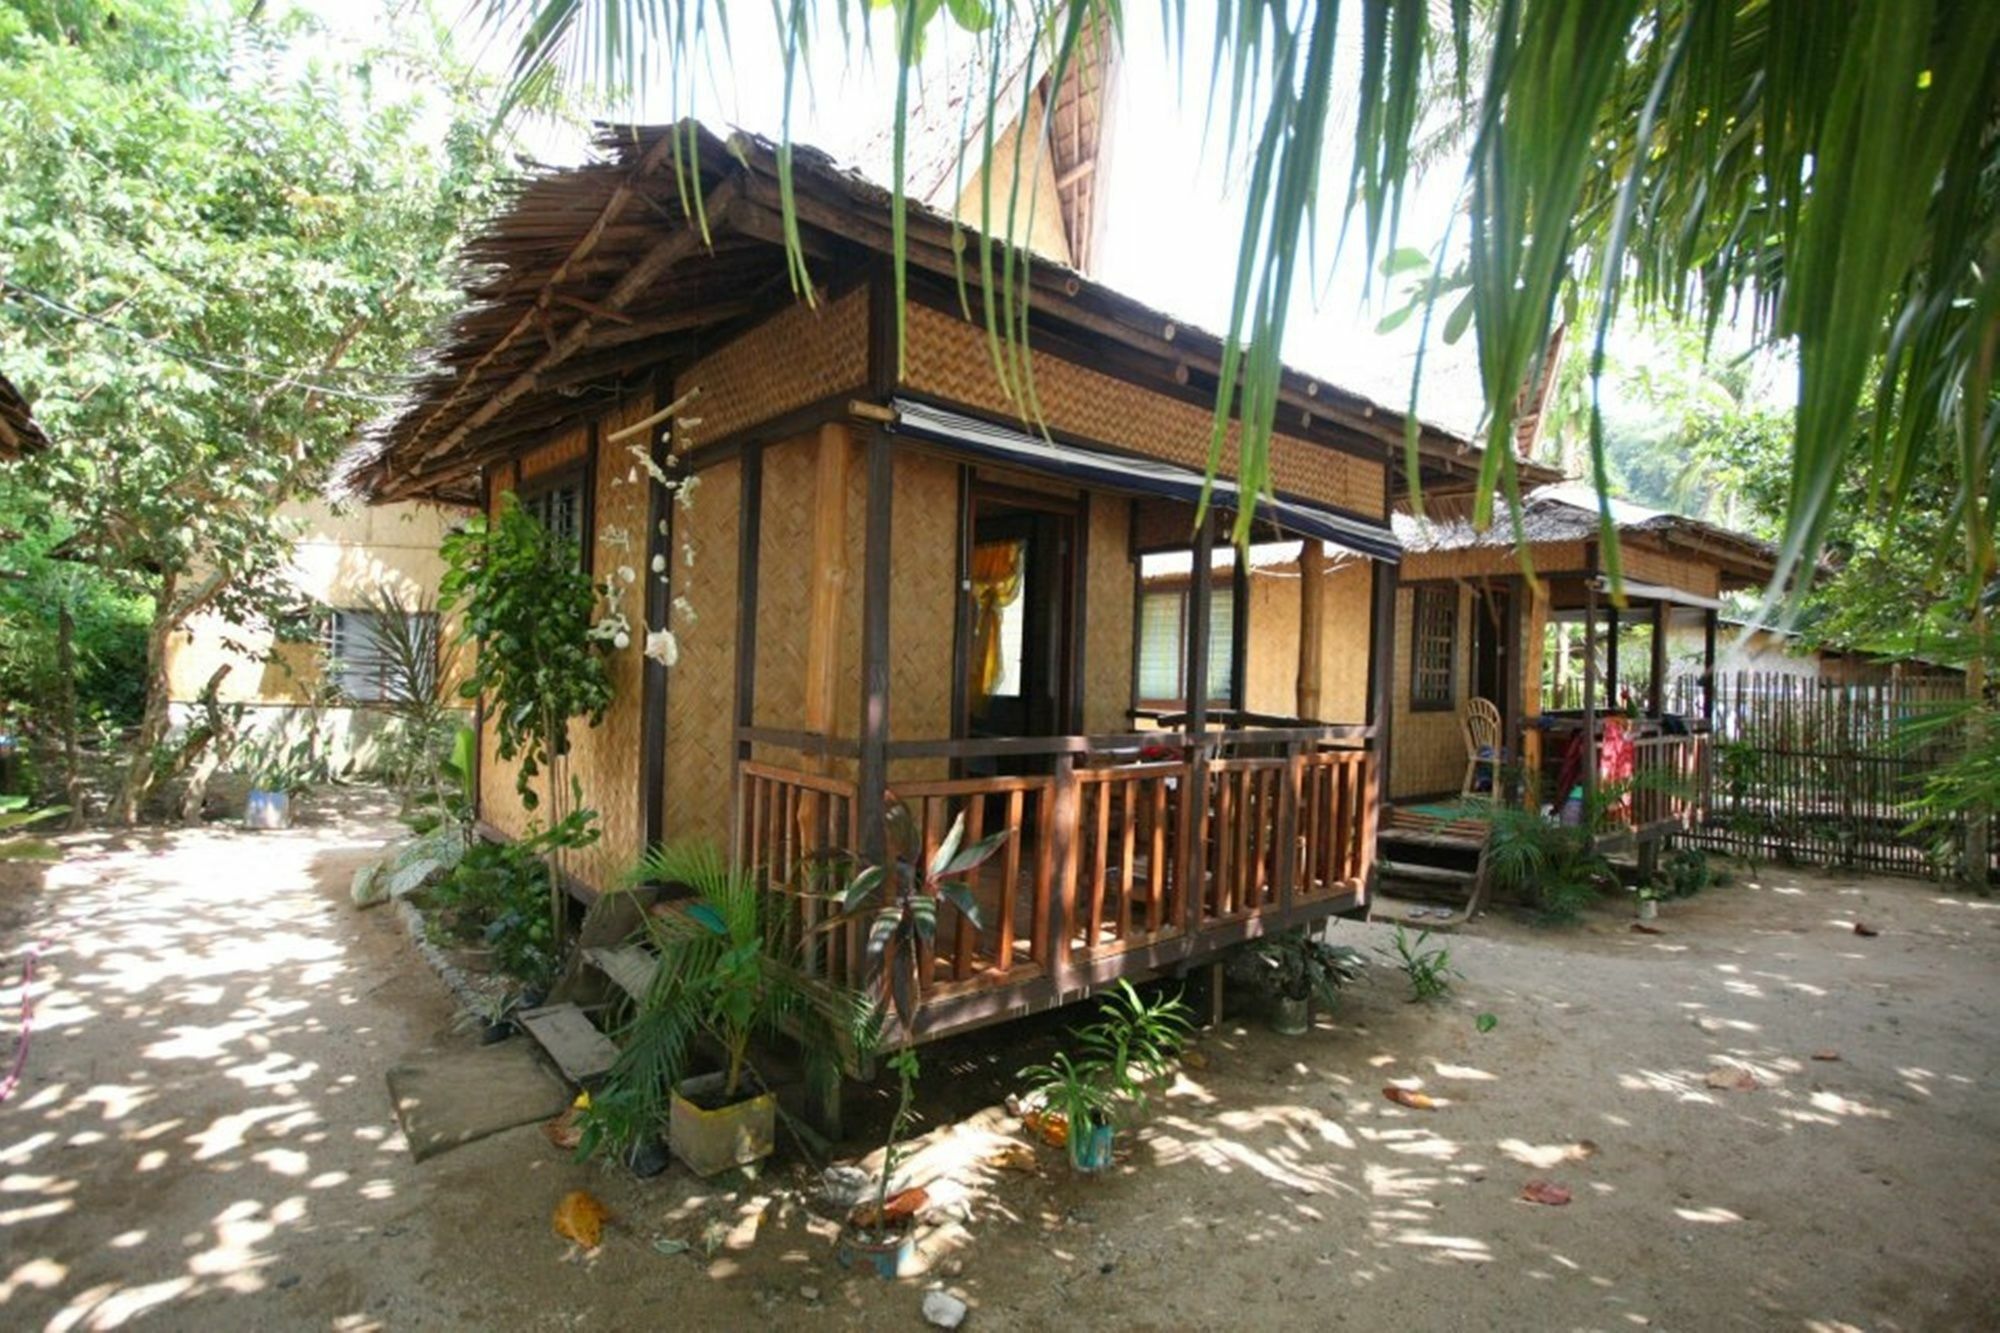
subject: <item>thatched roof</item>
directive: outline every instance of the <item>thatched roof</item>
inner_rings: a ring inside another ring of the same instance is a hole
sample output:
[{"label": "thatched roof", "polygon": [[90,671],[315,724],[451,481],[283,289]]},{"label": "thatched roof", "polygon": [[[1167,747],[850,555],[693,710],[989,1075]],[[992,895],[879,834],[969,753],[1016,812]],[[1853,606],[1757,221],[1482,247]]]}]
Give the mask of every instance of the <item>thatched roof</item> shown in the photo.
[{"label": "thatched roof", "polygon": [[0,459],[10,460],[26,453],[36,452],[48,447],[49,441],[39,425],[35,422],[25,398],[6,376],[0,376]]},{"label": "thatched roof", "polygon": [[[1654,539],[1662,546],[1696,551],[1716,561],[1729,575],[1756,583],[1768,579],[1775,569],[1777,549],[1773,544],[1722,526],[1614,498],[1608,501],[1612,522],[1620,538]],[[1520,536],[1531,546],[1593,541],[1600,536],[1597,492],[1588,483],[1566,482],[1541,486],[1524,496],[1519,517]],[[1428,508],[1424,519],[1400,512],[1392,517],[1394,532],[1408,554],[1491,548],[1513,548],[1517,542],[1514,519],[1498,505],[1493,523],[1483,530],[1473,526],[1462,501]]]},{"label": "thatched roof", "polygon": [[[739,132],[726,141],[696,124],[604,127],[597,161],[531,176],[466,251],[468,305],[449,323],[401,412],[370,435],[349,459],[346,476],[354,488],[379,501],[423,496],[462,501],[473,499],[477,468],[536,441],[583,411],[578,402],[634,375],[676,371],[794,299],[783,250],[777,148],[767,140]],[[1036,262],[1031,268],[1036,326],[1115,351],[1119,365],[1205,395],[1215,392],[1222,341],[1053,263]],[[801,240],[816,284],[860,275],[892,250],[890,192],[808,147],[793,148],[792,173]],[[1286,372],[1281,392],[1288,431],[1309,415],[1307,437],[1363,443],[1400,463],[1403,419],[1399,412],[1299,372]],[[912,272],[949,280],[955,273],[954,225],[947,215],[912,201],[908,206],[908,262]],[[1425,425],[1419,434],[1427,481],[1462,480],[1477,470],[1479,452],[1462,437]],[[701,199],[708,237],[689,225],[689,200]],[[690,169],[676,174],[677,154]]]}]

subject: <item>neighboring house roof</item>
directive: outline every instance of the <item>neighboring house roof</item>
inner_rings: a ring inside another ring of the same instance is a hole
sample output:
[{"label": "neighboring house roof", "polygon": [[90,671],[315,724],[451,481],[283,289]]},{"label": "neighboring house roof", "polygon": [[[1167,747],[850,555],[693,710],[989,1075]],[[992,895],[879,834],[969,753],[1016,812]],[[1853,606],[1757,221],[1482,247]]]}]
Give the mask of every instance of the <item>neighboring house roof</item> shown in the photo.
[{"label": "neighboring house roof", "polygon": [[[1743,579],[1768,578],[1775,566],[1778,549],[1771,543],[1725,527],[1612,497],[1607,502],[1612,523],[1620,536],[1651,536],[1668,546],[1686,547],[1707,555]],[[1518,519],[1521,536],[1530,546],[1593,540],[1599,536],[1599,499],[1594,487],[1584,482],[1561,482],[1538,487],[1524,496]],[[1476,528],[1461,506],[1438,506],[1424,518],[1401,513],[1394,515],[1393,528],[1407,553],[1439,552],[1487,547],[1512,548],[1516,543],[1515,519],[1497,504],[1493,522],[1484,529]]]},{"label": "neighboring house roof", "polygon": [[[346,462],[346,479],[373,500],[426,497],[465,500],[477,494],[471,476],[478,465],[531,442],[577,413],[576,397],[630,375],[683,367],[795,300],[783,254],[777,145],[741,132],[725,140],[703,127],[685,122],[673,125],[603,127],[600,161],[532,176],[519,185],[512,204],[467,246],[468,302],[451,322],[400,413],[373,430]],[[1036,313],[1100,347],[1105,364],[1123,363],[1203,397],[1213,395],[1222,355],[1222,340],[1052,262],[1026,266]],[[891,192],[811,147],[793,146],[791,176],[808,264],[817,276],[847,271],[891,251]],[[1279,390],[1286,430],[1330,429],[1382,445],[1387,462],[1401,465],[1404,416],[1391,408],[1302,372],[1286,371]],[[946,215],[912,200],[906,205],[909,268],[950,280],[959,270],[961,229]],[[1422,424],[1418,452],[1427,473],[1462,481],[1478,472],[1480,451],[1462,436]],[[688,226],[673,165],[677,149],[693,154],[687,187],[715,200],[705,247]]]},{"label": "neighboring house roof", "polygon": [[0,459],[11,459],[48,448],[48,438],[35,420],[23,395],[5,376],[0,376]]},{"label": "neighboring house roof", "polygon": [[[1006,131],[1036,113],[1047,119],[1046,146],[1058,199],[1038,201],[1038,207],[1059,207],[1071,265],[1080,272],[1093,272],[1102,201],[1099,188],[1118,63],[1116,42],[1104,39],[1096,23],[1081,29],[1059,88],[1051,89],[1053,51],[1047,41],[1031,41],[1018,14],[1010,11],[1012,30],[1002,44],[1005,63],[996,82],[993,76],[993,42],[976,34],[969,46],[937,44],[933,55],[919,61],[912,83],[909,109],[903,123],[906,194],[911,199],[948,214],[979,175],[987,127],[985,111],[989,95],[1001,121],[993,133],[996,153],[1002,149]],[[893,180],[894,123],[877,128],[845,154],[860,171],[877,181]],[[1005,208],[1005,196],[995,191],[995,208]],[[1023,85],[1032,71],[1033,88]]]}]

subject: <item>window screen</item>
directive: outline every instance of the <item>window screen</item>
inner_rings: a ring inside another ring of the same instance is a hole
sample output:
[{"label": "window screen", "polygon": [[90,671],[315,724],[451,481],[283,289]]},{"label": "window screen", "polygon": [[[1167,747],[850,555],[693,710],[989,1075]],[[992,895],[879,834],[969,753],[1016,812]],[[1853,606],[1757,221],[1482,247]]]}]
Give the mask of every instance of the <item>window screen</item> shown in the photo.
[{"label": "window screen", "polygon": [[1416,709],[1449,709],[1454,703],[1455,638],[1459,595],[1455,586],[1421,586],[1414,590],[1411,661],[1412,665],[1411,704]]},{"label": "window screen", "polygon": [[581,484],[579,480],[569,480],[522,497],[519,502],[522,510],[542,524],[547,530],[581,550],[583,518]]},{"label": "window screen", "polygon": [[323,641],[330,678],[344,698],[356,703],[398,702],[415,690],[427,697],[434,693],[437,656],[437,616],[430,612],[405,614],[400,626],[390,623],[381,612],[362,609],[335,609],[327,618]]},{"label": "window screen", "polygon": [[[1186,588],[1148,591],[1142,594],[1137,628],[1138,682],[1139,703],[1146,706],[1179,708],[1185,700],[1186,643],[1184,633],[1188,599]],[[1233,587],[1223,585],[1212,588],[1209,620],[1208,703],[1228,703],[1234,678],[1233,641]]]}]

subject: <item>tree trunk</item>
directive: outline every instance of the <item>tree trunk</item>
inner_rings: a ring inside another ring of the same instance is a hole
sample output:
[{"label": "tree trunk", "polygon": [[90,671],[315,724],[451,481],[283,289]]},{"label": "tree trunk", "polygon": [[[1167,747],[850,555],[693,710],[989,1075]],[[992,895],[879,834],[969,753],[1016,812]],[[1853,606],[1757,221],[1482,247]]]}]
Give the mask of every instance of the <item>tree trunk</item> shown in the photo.
[{"label": "tree trunk", "polygon": [[142,717],[116,807],[117,822],[128,827],[136,824],[155,783],[155,752],[169,730],[170,718],[165,658],[169,639],[178,621],[174,613],[175,576],[167,574],[155,595],[153,616],[147,634],[146,663],[146,691]]},{"label": "tree trunk", "polygon": [[74,615],[69,589],[64,589],[58,605],[57,659],[61,684],[60,701],[64,762],[64,803],[69,807],[68,826],[72,829],[83,827],[86,811],[79,768],[77,731],[76,666],[74,648]]}]

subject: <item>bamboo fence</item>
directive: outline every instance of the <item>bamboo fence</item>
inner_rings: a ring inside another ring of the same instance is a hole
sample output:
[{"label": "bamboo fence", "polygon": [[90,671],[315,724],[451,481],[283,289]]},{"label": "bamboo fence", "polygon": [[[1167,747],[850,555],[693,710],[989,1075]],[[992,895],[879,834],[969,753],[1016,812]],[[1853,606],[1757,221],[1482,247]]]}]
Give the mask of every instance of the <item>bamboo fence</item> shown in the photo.
[{"label": "bamboo fence", "polygon": [[[1865,684],[1778,673],[1742,672],[1718,680],[1711,759],[1699,776],[1698,817],[1686,837],[1704,848],[1733,855],[1900,874],[1933,875],[1953,864],[1964,843],[1964,823],[1916,826],[1925,778],[1958,753],[1962,734],[1957,718],[1965,703],[1963,680],[1934,674]],[[1686,716],[1701,716],[1700,678],[1684,677],[1673,682],[1671,709]]]}]

